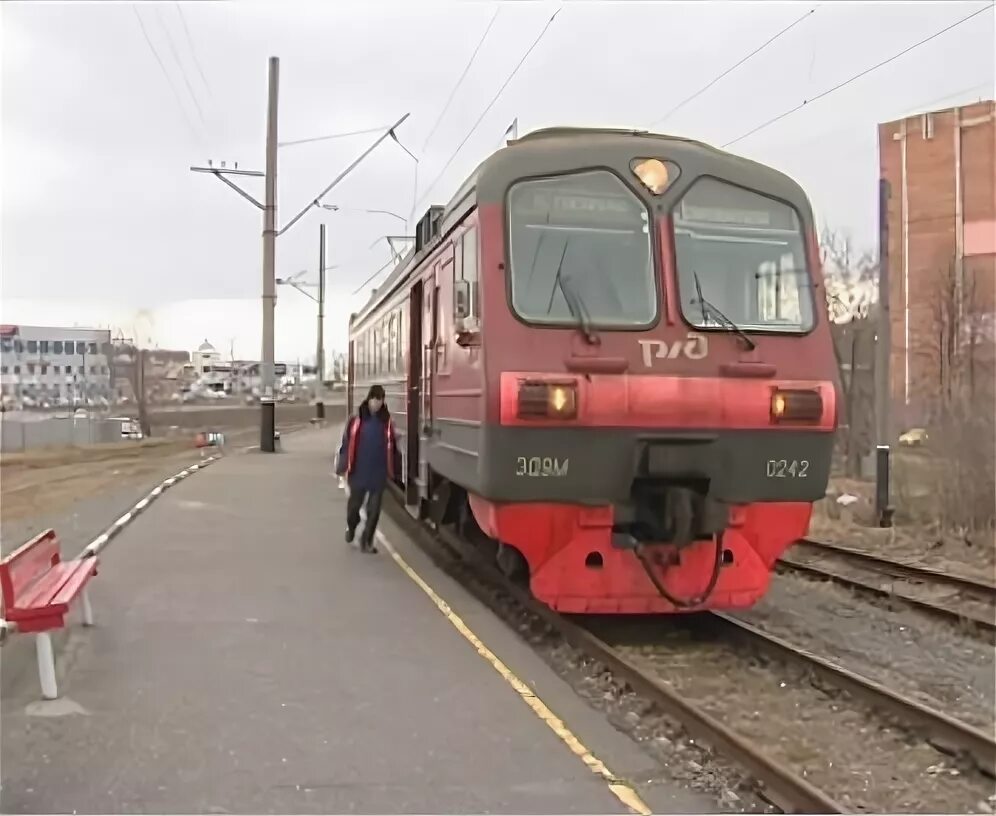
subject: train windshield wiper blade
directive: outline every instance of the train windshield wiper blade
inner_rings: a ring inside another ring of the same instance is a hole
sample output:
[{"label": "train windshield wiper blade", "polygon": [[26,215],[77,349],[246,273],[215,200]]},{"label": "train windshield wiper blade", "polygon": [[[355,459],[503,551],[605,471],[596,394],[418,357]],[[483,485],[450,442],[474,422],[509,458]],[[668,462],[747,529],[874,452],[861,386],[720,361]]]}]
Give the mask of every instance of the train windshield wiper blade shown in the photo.
[{"label": "train windshield wiper blade", "polygon": [[593,328],[590,313],[587,308],[580,292],[575,285],[574,279],[569,276],[561,276],[560,281],[560,287],[572,313],[578,321],[578,325],[587,342],[591,345],[598,344],[598,338]]},{"label": "train windshield wiper blade", "polygon": [[562,271],[570,236],[565,241],[561,257],[555,277],[548,310],[548,315],[552,308],[554,293],[559,286],[569,309],[585,339],[591,345],[598,344],[598,338],[593,328],[589,312],[571,276],[563,276]]},{"label": "train windshield wiper blade", "polygon": [[707,318],[707,311],[713,315],[728,330],[734,332],[741,339],[748,350],[751,351],[755,349],[756,345],[752,339],[733,321],[729,318],[719,309],[704,298],[702,291],[701,285],[697,271],[693,271],[694,281],[696,289],[697,298],[703,315],[703,323]]}]

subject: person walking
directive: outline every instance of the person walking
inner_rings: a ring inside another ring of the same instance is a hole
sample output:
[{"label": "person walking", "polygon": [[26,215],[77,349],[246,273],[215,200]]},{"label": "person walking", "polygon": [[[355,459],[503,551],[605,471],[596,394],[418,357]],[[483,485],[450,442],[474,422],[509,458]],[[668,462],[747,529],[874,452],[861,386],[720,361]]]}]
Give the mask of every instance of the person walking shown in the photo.
[{"label": "person walking", "polygon": [[347,422],[338,452],[336,473],[347,478],[349,489],[347,505],[347,527],[345,535],[346,542],[353,543],[360,520],[360,509],[366,503],[366,521],[360,540],[360,551],[374,553],[378,552],[374,540],[384,492],[389,478],[393,478],[396,440],[393,424],[385,400],[385,391],[381,385],[373,385],[369,390],[366,400],[361,404],[356,415]]}]

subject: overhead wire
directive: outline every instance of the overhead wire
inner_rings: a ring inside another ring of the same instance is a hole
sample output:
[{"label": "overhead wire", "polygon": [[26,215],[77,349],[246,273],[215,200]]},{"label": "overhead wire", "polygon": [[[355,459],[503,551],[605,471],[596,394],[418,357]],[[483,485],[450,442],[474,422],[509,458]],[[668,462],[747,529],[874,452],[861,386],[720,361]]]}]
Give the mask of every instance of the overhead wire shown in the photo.
[{"label": "overhead wire", "polygon": [[906,113],[902,116],[898,115],[889,116],[893,120],[902,118],[929,110],[938,104],[964,95],[972,91],[984,89],[991,89],[993,85],[992,81],[984,83],[980,83],[951,92],[939,97],[905,108]]},{"label": "overhead wire", "polygon": [[284,147],[327,140],[331,140],[372,133],[382,133],[389,125],[382,125],[382,126],[346,132],[335,133],[326,135],[295,140],[290,141],[278,142],[278,147]]},{"label": "overhead wire", "polygon": [[479,40],[464,69],[451,91],[439,115],[433,125],[421,148],[423,154],[428,144],[448,110],[457,92],[470,70],[481,48],[496,20],[502,7],[498,4],[491,19]]},{"label": "overhead wire", "polygon": [[785,34],[814,14],[822,4],[818,4],[778,32],[737,62],[718,75],[705,85],[678,103],[659,118],[648,125],[648,129],[662,123],[687,104],[700,96],[724,78],[765,49]]},{"label": "overhead wire", "polygon": [[[924,101],[918,104],[904,107],[901,113],[893,113],[885,117],[885,121],[896,121],[925,113],[934,110],[938,104],[963,96],[971,91],[992,87],[992,82],[977,84]],[[835,151],[834,156],[837,160],[848,158],[868,148],[866,144],[857,144],[844,151]],[[824,139],[840,133],[842,129],[837,129],[818,135],[818,138]],[[965,102],[961,105],[974,104],[973,102]],[[916,224],[916,218],[908,222]],[[934,220],[933,216],[925,220]],[[954,216],[943,216],[947,218]]]},{"label": "overhead wire", "polygon": [[161,70],[172,92],[183,117],[193,136],[196,141],[200,141],[200,137],[183,104],[179,93],[176,87],[150,37],[136,6],[132,4],[132,9],[137,19],[146,42]]},{"label": "overhead wire", "polygon": [[830,88],[761,124],[738,137],[722,145],[724,149],[761,131],[807,106],[823,98],[890,63],[919,47],[937,38],[988,10],[992,9],[996,3],[991,3],[986,6],[964,17],[923,39],[907,47],[890,57],[858,73],[846,80]]},{"label": "overhead wire", "polygon": [[204,72],[198,57],[186,19],[179,1],[174,3],[179,14],[191,55],[196,68],[213,104],[214,98],[213,92]]},{"label": "overhead wire", "polygon": [[203,111],[191,84],[185,67],[173,40],[173,38],[158,6],[154,9],[158,21],[165,33],[168,45],[180,71],[181,75],[199,116],[202,126],[206,125]]},{"label": "overhead wire", "polygon": [[351,294],[355,295],[359,293],[379,275],[390,267],[397,264],[398,260],[397,258],[392,258],[392,259],[379,268],[361,283]]},{"label": "overhead wire", "polygon": [[543,38],[556,18],[563,8],[558,8],[549,19],[539,34],[510,73],[477,120],[457,147],[429,186],[422,195],[418,202],[424,201],[430,192],[440,180],[450,165],[473,134],[532,52]]}]

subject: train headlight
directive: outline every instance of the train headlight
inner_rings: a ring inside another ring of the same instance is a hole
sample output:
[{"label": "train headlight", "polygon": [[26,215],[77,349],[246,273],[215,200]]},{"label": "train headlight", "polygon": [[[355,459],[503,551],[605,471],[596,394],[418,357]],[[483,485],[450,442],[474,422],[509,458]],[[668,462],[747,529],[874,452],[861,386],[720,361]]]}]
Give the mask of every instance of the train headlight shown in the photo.
[{"label": "train headlight", "polygon": [[637,158],[630,161],[630,167],[633,173],[650,192],[655,195],[661,195],[677,174],[676,168],[658,159],[652,158]]},{"label": "train headlight", "polygon": [[535,382],[526,381],[520,383],[518,397],[518,417],[525,419],[545,418],[556,419],[574,419],[577,415],[577,395],[576,384],[572,382],[567,383]]},{"label": "train headlight", "polygon": [[799,422],[806,423],[819,421],[823,414],[823,402],[821,393],[816,390],[799,390],[777,389],[772,392],[770,410],[772,422]]}]

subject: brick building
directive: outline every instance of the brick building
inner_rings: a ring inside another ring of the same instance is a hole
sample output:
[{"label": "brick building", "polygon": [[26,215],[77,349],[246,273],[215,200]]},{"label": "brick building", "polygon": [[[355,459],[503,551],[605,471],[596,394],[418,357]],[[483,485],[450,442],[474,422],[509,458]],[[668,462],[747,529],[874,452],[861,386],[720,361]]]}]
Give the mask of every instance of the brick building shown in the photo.
[{"label": "brick building", "polygon": [[906,426],[928,422],[946,392],[970,390],[973,395],[992,388],[994,369],[994,314],[996,310],[996,103],[990,101],[926,113],[879,125],[880,174],[891,186],[888,208],[890,299],[892,330],[891,386],[895,419]]}]

